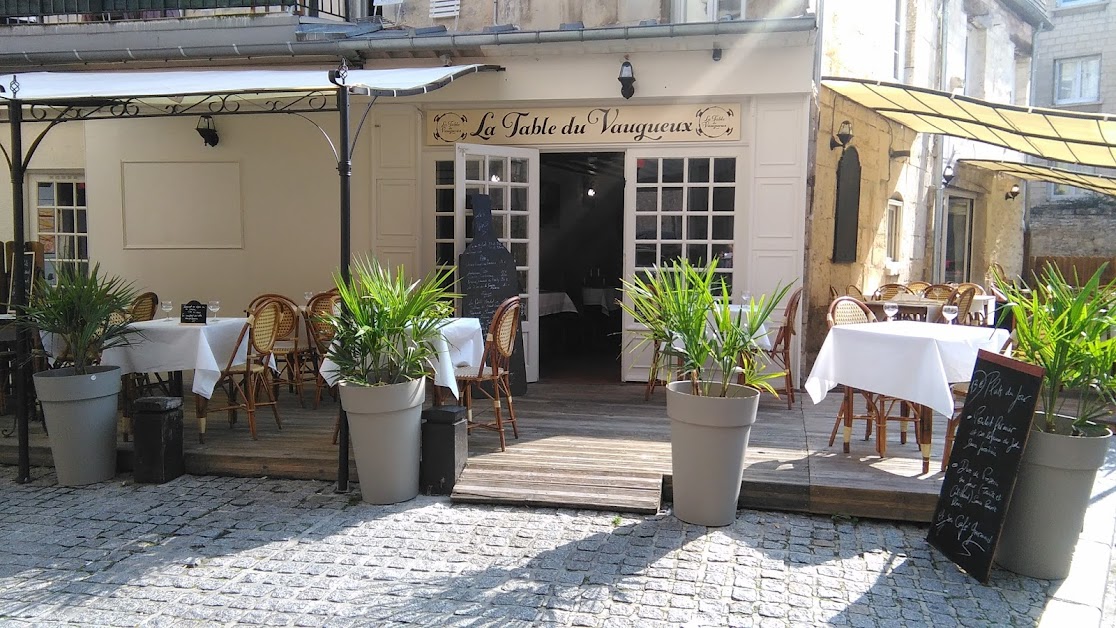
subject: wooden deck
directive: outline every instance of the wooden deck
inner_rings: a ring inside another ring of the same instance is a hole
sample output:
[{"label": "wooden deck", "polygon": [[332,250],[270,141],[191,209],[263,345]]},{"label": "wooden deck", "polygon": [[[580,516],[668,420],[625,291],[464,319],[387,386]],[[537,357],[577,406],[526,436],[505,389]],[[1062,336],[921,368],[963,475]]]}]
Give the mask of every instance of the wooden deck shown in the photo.
[{"label": "wooden deck", "polygon": [[[663,498],[669,501],[671,485],[669,426],[665,411],[665,393],[660,389],[645,403],[642,385],[562,381],[530,385],[529,394],[515,399],[521,438],[514,440],[508,432],[508,450],[500,453],[496,433],[479,431],[470,436],[470,460],[452,495],[455,501],[558,506],[641,512],[657,511]],[[894,426],[889,432],[888,459],[877,458],[873,444],[854,438],[851,455],[842,454],[839,441],[831,449],[827,443],[841,395],[832,393],[816,407],[804,393],[792,411],[784,403],[766,396],[761,402],[758,420],[752,431],[740,501],[745,507],[929,522],[943,474],[921,475],[921,460],[913,439],[901,446]],[[250,440],[244,416],[230,429],[224,414],[210,416],[206,444],[198,444],[196,422],[188,412],[185,434],[185,462],[188,473],[335,480],[337,451],[330,441],[338,404],[327,401],[320,410],[304,409],[285,392],[281,409],[283,428],[280,432],[266,409],[257,420],[258,441]],[[32,464],[50,465],[50,451],[40,425],[32,424]],[[945,418],[936,416],[932,470],[936,470],[941,458]],[[0,463],[16,463],[16,438],[0,438]],[[131,444],[121,443],[121,468],[131,469]],[[0,417],[5,430],[12,418]],[[357,479],[354,465],[350,477]]]}]

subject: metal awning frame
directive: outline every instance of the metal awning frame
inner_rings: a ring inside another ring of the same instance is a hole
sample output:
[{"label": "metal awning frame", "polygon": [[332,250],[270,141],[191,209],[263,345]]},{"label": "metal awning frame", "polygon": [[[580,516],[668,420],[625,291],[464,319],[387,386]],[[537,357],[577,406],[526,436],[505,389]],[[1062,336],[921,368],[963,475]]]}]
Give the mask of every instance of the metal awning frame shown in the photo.
[{"label": "metal awning frame", "polygon": [[960,159],[957,163],[1023,179],[1069,185],[1088,190],[1098,194],[1116,197],[1116,177],[1077,172],[1065,169],[1037,164],[1000,160]]},{"label": "metal awning frame", "polygon": [[[11,128],[10,152],[0,148],[8,164],[12,183],[14,249],[21,251],[26,247],[24,214],[25,196],[24,182],[31,160],[42,141],[52,128],[67,122],[113,119],[251,114],[290,114],[308,120],[322,132],[337,158],[340,192],[340,274],[343,281],[349,281],[351,214],[352,153],[364,123],[378,96],[400,97],[420,95],[443,87],[461,76],[478,72],[504,70],[498,65],[477,65],[442,68],[444,77],[411,88],[379,88],[347,82],[349,70],[343,59],[339,68],[327,72],[329,87],[320,84],[303,88],[287,85],[273,89],[193,89],[148,90],[131,94],[109,93],[64,94],[53,97],[30,96],[25,100],[19,98],[20,85],[16,74],[7,85],[0,85],[0,102],[6,102],[6,117],[2,118]],[[30,482],[28,387],[31,383],[30,330],[17,327],[14,390],[18,448],[17,483]],[[348,491],[349,469],[349,429],[342,410],[339,436],[337,486],[339,492]],[[24,255],[15,255],[13,263],[12,307],[25,306]],[[306,113],[338,112],[339,124],[339,143],[335,147],[326,133]],[[371,97],[352,138],[350,134],[350,99],[353,95]],[[46,123],[25,152],[23,140],[23,123]],[[115,73],[73,73],[83,79]],[[56,73],[55,78],[65,79],[65,75]]]}]

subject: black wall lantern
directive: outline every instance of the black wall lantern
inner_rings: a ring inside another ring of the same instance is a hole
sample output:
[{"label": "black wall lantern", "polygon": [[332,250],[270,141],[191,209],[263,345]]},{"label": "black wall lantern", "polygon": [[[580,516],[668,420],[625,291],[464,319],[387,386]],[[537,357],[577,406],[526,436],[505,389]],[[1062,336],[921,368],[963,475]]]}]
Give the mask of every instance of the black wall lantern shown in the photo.
[{"label": "black wall lantern", "polygon": [[846,120],[841,123],[838,131],[835,136],[831,138],[831,150],[839,147],[844,148],[853,138],[853,136],[850,121]]},{"label": "black wall lantern", "polygon": [[202,138],[205,145],[210,147],[215,146],[219,143],[219,138],[217,130],[215,128],[212,116],[204,115],[199,118],[196,130]]},{"label": "black wall lantern", "polygon": [[634,76],[634,72],[632,64],[628,61],[624,61],[621,66],[618,80],[621,84],[621,94],[625,99],[629,99],[635,94],[634,84],[636,80]]},{"label": "black wall lantern", "polygon": [[950,163],[945,166],[942,173],[942,183],[943,187],[949,186],[951,182],[954,178],[955,174],[953,165]]},{"label": "black wall lantern", "polygon": [[1005,195],[1005,200],[1013,200],[1020,194],[1021,190],[1019,184],[1013,184],[1009,191]]}]

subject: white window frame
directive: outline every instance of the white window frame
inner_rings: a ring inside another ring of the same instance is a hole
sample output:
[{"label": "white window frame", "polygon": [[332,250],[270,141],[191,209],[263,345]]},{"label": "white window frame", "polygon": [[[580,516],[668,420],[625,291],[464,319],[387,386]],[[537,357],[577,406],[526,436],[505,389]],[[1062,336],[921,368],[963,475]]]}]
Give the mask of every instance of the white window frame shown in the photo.
[{"label": "white window frame", "polygon": [[1056,8],[1086,5],[1091,4],[1099,4],[1107,0],[1056,0],[1055,3]]},{"label": "white window frame", "polygon": [[888,199],[885,218],[885,250],[887,259],[892,262],[896,262],[900,261],[903,209],[903,201],[900,199]]},{"label": "white window frame", "polygon": [[1050,197],[1053,199],[1058,199],[1062,200],[1086,196],[1090,194],[1088,190],[1067,184],[1054,183],[1050,183]]},{"label": "white window frame", "polygon": [[[51,173],[35,173],[30,178],[29,193],[27,197],[31,240],[43,242],[44,248],[44,263],[43,276],[53,284],[56,280],[56,267],[59,262],[74,263],[88,267],[91,262],[89,235],[89,211],[87,190],[84,204],[80,203],[78,188],[87,185],[83,172],[55,172]],[[73,186],[73,195],[68,203],[59,203],[59,189],[61,185]],[[41,203],[39,189],[41,185],[51,186],[54,190],[51,203]],[[68,211],[73,212],[71,228],[67,230],[63,215]],[[84,251],[80,250],[84,243]],[[79,219],[84,214],[84,220]]]},{"label": "white window frame", "polygon": [[[1072,57],[1054,60],[1054,103],[1057,105],[1091,103],[1099,102],[1100,94],[1100,79],[1101,55],[1087,55],[1089,56]],[[1072,67],[1074,75],[1074,83],[1073,94],[1065,98],[1059,97],[1063,73]],[[1083,87],[1083,71],[1086,63],[1095,63],[1095,82],[1090,86],[1093,94],[1085,94]]]},{"label": "white window frame", "polygon": [[[721,20],[720,9],[723,2],[730,2],[734,0],[672,0],[671,10],[672,22],[676,23],[699,22],[714,22]],[[744,19],[746,12],[746,0],[739,0],[739,15],[731,19]],[[687,19],[690,13],[687,9],[700,5],[701,9],[693,19]]]},{"label": "white window frame", "polygon": [[896,81],[903,82],[906,63],[906,41],[907,37],[906,26],[906,12],[905,10],[906,0],[895,0],[895,28],[893,46],[893,77]]}]

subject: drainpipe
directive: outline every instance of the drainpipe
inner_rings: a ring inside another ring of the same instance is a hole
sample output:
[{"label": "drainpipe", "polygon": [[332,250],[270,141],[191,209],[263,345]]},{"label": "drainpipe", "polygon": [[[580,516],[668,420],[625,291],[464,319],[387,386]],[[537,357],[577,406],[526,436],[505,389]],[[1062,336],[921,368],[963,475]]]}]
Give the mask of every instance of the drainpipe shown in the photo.
[{"label": "drainpipe", "polygon": [[[1031,236],[1029,223],[1031,208],[1031,202],[1029,196],[1030,184],[1023,185],[1022,242],[1022,258],[1019,270],[1019,275],[1025,277],[1031,254]],[[1038,55],[1037,46],[1037,38],[1038,34],[1048,29],[1048,24],[1044,21],[1032,30],[1032,49],[1030,73],[1030,81],[1027,106],[1033,106],[1036,100],[1037,64]]]}]

